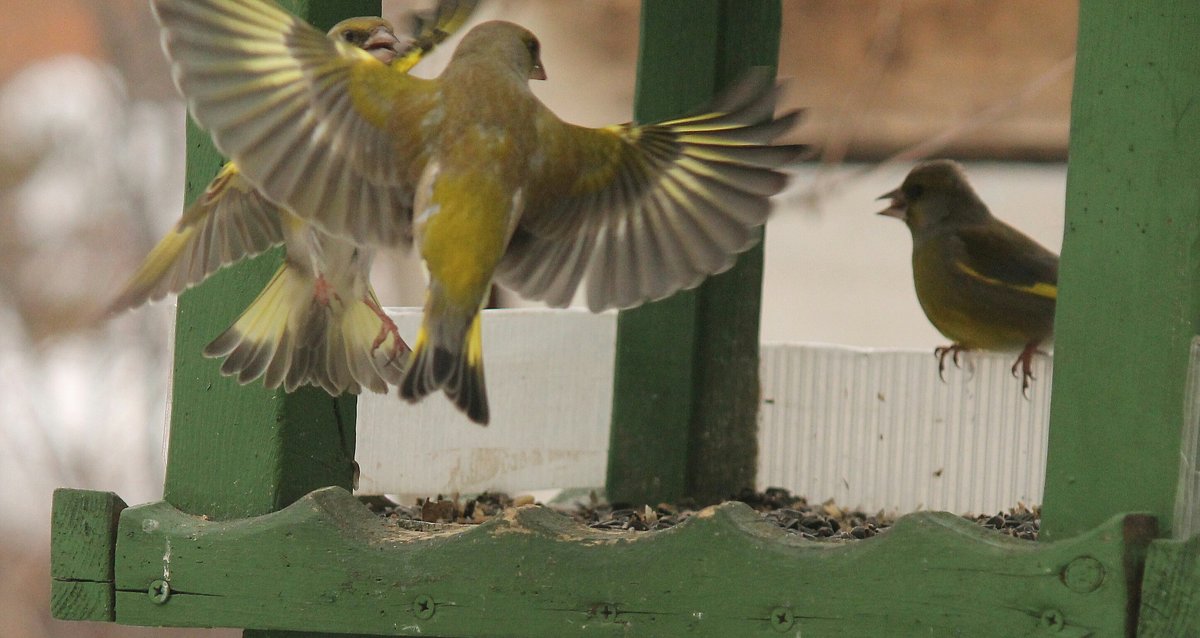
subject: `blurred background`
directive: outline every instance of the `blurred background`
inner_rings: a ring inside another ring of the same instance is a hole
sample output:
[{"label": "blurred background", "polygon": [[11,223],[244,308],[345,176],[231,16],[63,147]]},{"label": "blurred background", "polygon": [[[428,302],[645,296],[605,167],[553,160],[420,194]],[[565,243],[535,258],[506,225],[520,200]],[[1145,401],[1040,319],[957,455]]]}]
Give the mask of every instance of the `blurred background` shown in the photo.
[{"label": "blurred background", "polygon": [[[0,636],[15,638],[58,636],[235,636],[237,631],[165,630],[53,621],[49,616],[49,512],[54,487],[112,490],[133,505],[160,497],[173,299],[103,322],[97,314],[182,210],[185,110],[171,83],[146,0],[0,0],[0,482],[11,487],[0,495]],[[790,77],[786,105],[809,107],[808,117],[790,139],[815,145],[811,160],[795,168],[796,178],[768,224],[762,338],[770,342],[813,341],[871,347],[931,348],[943,342],[921,313],[912,290],[909,235],[902,225],[873,215],[885,206],[874,198],[898,185],[915,160],[931,157],[965,159],[972,182],[993,211],[1056,251],[1061,241],[1077,3],[1027,0],[785,0],[780,75]],[[598,125],[629,120],[633,97],[639,6],[636,0],[485,0],[475,20],[500,17],[524,24],[540,36],[550,80],[534,87],[548,105],[570,122]],[[419,305],[423,283],[413,258],[381,259],[374,277],[384,305]],[[403,26],[409,11],[432,3],[384,0],[384,16]],[[416,69],[421,76],[438,73],[454,41]],[[501,293],[502,303],[518,306],[520,299]]]}]

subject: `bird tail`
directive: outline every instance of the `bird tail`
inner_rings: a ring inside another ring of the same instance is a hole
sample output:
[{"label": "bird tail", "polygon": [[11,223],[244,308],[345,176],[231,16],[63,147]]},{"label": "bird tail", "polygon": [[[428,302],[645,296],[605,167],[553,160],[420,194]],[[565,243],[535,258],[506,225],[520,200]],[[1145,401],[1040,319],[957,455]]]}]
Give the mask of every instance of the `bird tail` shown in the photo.
[{"label": "bird tail", "polygon": [[376,393],[386,393],[388,383],[399,383],[407,360],[408,346],[400,337],[393,322],[381,310],[373,292],[369,289],[363,297],[346,303],[331,294],[323,280],[309,276],[285,262],[257,298],[228,329],[205,348],[204,355],[225,358],[220,371],[244,384],[262,376],[266,388],[282,387],[289,392],[304,384],[321,387],[334,397],[344,393],[358,394],[364,387]]},{"label": "bird tail", "polygon": [[428,311],[414,346],[409,366],[399,385],[399,395],[411,404],[441,388],[455,405],[475,423],[487,425],[489,417],[482,353],[481,314],[476,311],[465,330],[447,330],[442,326],[432,329]]}]

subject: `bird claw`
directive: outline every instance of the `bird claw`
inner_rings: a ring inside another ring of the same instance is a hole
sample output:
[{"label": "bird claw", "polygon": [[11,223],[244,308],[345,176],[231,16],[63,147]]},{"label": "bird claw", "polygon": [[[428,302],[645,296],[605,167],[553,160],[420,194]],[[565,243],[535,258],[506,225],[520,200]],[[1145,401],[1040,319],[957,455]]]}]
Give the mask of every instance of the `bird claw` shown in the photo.
[{"label": "bird claw", "polygon": [[960,360],[960,355],[970,349],[958,344],[952,344],[949,346],[939,346],[934,349],[934,354],[938,361],[938,372],[939,378],[944,384],[946,381],[944,374],[946,357],[949,355],[956,368],[961,369]]},{"label": "bird claw", "polygon": [[385,363],[390,365],[399,359],[403,352],[407,351],[408,347],[399,334],[397,327],[394,323],[378,305],[374,300],[368,297],[364,301],[369,308],[378,316],[381,322],[379,333],[373,341],[371,348],[372,353],[378,349],[391,337],[393,341]]},{"label": "bird claw", "polygon": [[1022,394],[1028,401],[1030,398],[1029,390],[1030,386],[1030,381],[1037,381],[1032,372],[1032,359],[1035,354],[1048,354],[1037,349],[1037,343],[1031,343],[1026,345],[1011,367],[1010,370],[1014,378],[1018,378],[1018,367],[1021,369],[1020,378],[1022,382]]}]

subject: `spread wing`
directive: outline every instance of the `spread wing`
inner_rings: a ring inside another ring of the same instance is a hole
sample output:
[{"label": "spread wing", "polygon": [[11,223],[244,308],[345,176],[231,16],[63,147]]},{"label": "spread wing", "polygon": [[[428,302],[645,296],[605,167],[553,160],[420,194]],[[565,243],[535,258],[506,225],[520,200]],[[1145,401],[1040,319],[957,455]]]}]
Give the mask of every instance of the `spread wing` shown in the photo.
[{"label": "spread wing", "polygon": [[567,304],[583,279],[587,278],[587,305],[593,310],[630,307],[698,285],[705,277],[732,267],[737,254],[756,244],[770,209],[769,197],[784,188],[788,178],[776,168],[797,158],[804,147],[771,144],[774,139],[793,125],[798,112],[772,118],[777,87],[771,74],[758,68],[704,114],[647,125],[627,125],[593,129],[566,124],[546,112],[538,124],[540,156],[533,159],[537,179],[526,194],[527,204],[497,274],[499,281],[523,295],[559,307]]},{"label": "spread wing", "polygon": [[219,268],[260,253],[283,241],[280,217],[285,214],[274,204],[262,197],[240,174],[235,164],[230,163],[225,166],[166,236],[154,247],[109,308],[114,312],[139,306],[147,301],[160,299],[169,294],[178,293],[200,282]]},{"label": "spread wing", "polygon": [[961,258],[955,261],[955,266],[971,278],[988,285],[1020,293],[1055,300],[1057,295],[1058,256],[1019,231],[1001,222],[987,226],[961,229],[958,234],[962,241],[964,250]]},{"label": "spread wing", "polygon": [[410,240],[411,191],[423,159],[423,121],[436,102],[436,83],[390,69],[361,49],[330,39],[269,0],[153,0],[155,14],[163,28],[163,43],[173,66],[174,77],[197,121],[210,131],[218,148],[237,163],[246,176],[267,197],[335,234],[349,235],[359,243],[397,244]]}]

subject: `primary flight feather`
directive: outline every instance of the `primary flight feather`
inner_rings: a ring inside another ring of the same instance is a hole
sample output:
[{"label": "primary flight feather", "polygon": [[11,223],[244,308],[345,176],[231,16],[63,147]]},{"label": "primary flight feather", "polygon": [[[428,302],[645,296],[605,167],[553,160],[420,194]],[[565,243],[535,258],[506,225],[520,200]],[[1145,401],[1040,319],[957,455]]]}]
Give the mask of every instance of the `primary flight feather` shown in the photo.
[{"label": "primary flight feather", "polygon": [[357,49],[329,39],[267,0],[154,0],[175,77],[196,119],[264,194],[324,228],[363,245],[416,245],[430,273],[423,323],[398,392],[411,402],[441,388],[475,422],[488,422],[479,312],[494,279],[529,297],[564,306],[586,278],[587,305],[593,310],[630,307],[699,284],[705,277],[731,267],[738,253],[754,245],[770,208],[768,198],[783,188],[787,178],[776,168],[800,155],[799,146],[774,146],[772,141],[795,121],[795,112],[772,120],[776,85],[765,73],[753,74],[707,113],[659,123],[588,128],[562,122],[531,93],[528,80],[546,78],[538,40],[523,27],[500,21],[479,24],[464,37],[441,77],[427,81],[394,71]]}]

